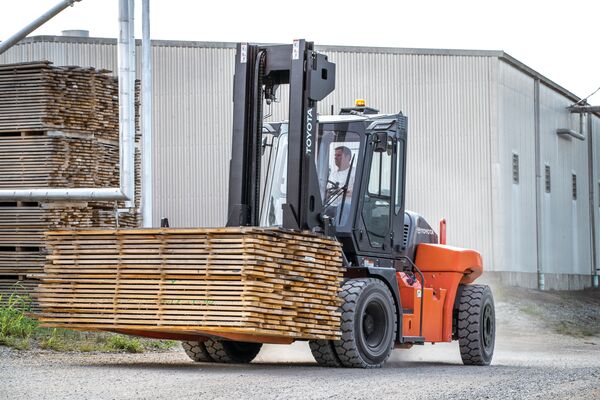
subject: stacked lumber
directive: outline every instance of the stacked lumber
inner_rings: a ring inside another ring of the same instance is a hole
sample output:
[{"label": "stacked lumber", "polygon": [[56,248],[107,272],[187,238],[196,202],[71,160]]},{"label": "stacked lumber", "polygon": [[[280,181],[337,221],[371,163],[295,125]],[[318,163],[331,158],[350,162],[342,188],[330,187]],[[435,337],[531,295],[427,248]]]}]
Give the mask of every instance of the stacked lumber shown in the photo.
[{"label": "stacked lumber", "polygon": [[91,136],[83,138],[71,138],[61,132],[40,132],[36,135],[16,136],[0,136],[0,146],[2,153],[0,157],[0,173],[2,177],[0,181],[0,188],[37,187],[106,187],[118,179],[118,145],[100,143]]},{"label": "stacked lumber", "polygon": [[[46,253],[44,231],[71,228],[116,227],[114,210],[99,208],[92,203],[82,202],[69,203],[65,202],[42,203],[32,202],[15,202],[11,203],[0,203],[0,275],[20,275],[42,272]],[[119,219],[119,227],[133,228],[138,226],[138,217],[134,215],[122,215]]]},{"label": "stacked lumber", "polygon": [[278,228],[247,228],[94,230],[47,232],[49,253],[40,285],[35,294],[43,311],[38,317],[44,326],[89,330],[102,330],[143,333],[182,334],[226,336],[234,334],[300,339],[339,339],[340,318],[338,293],[342,278],[341,246],[336,241],[308,233],[295,233]]},{"label": "stacked lumber", "polygon": [[[76,67],[58,67],[47,61],[0,65],[0,188],[44,188],[119,187],[119,115],[117,79],[104,70]],[[124,207],[123,202],[106,202],[54,203],[20,202],[0,203],[0,279],[17,279],[27,274],[42,273],[45,254],[44,231],[51,229],[90,228],[116,228],[115,209]],[[138,214],[119,217],[119,227],[139,227]],[[140,142],[139,121],[139,83],[136,82],[136,142]],[[136,170],[136,204],[139,204],[140,173]]]},{"label": "stacked lumber", "polygon": [[118,108],[118,84],[116,79],[109,75],[109,71],[77,67],[57,67],[46,61],[0,65],[0,132],[47,130],[63,130],[92,133],[99,138],[118,141],[118,132]]}]

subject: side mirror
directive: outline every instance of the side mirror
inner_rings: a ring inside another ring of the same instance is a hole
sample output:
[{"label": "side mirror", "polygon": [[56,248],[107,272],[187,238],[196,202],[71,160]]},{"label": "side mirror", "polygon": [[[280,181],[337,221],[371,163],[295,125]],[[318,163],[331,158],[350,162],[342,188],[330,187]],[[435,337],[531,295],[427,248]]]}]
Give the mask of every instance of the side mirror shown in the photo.
[{"label": "side mirror", "polygon": [[388,139],[387,132],[377,132],[375,133],[374,142],[374,152],[378,152],[379,153],[387,151],[388,147]]}]

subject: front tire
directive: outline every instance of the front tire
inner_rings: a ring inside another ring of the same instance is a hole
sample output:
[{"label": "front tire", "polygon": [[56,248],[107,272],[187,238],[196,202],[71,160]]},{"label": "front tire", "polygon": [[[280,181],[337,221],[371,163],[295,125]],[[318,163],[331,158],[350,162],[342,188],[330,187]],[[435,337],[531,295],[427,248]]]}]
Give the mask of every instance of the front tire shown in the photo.
[{"label": "front tire", "polygon": [[330,340],[309,340],[309,346],[313,356],[319,365],[323,367],[342,367],[342,363],[336,353],[334,341]]},{"label": "front tire", "polygon": [[190,341],[183,341],[182,346],[185,352],[193,361],[198,362],[213,362],[214,360],[210,357],[204,344],[204,342]]},{"label": "front tire", "polygon": [[372,278],[350,279],[344,284],[340,295],[343,299],[341,322],[342,339],[334,341],[335,351],[342,366],[357,368],[372,368],[381,367],[389,357],[393,348],[397,329],[397,317],[393,297],[387,286],[380,280]]},{"label": "front tire", "polygon": [[462,360],[465,365],[489,365],[493,356],[495,341],[495,311],[493,298],[491,290],[487,285],[464,285],[462,289],[459,305],[457,327],[460,351]]},{"label": "front tire", "polygon": [[250,363],[258,354],[262,346],[262,343],[241,342],[224,340],[209,339],[204,342],[207,352],[215,362],[226,363]]}]

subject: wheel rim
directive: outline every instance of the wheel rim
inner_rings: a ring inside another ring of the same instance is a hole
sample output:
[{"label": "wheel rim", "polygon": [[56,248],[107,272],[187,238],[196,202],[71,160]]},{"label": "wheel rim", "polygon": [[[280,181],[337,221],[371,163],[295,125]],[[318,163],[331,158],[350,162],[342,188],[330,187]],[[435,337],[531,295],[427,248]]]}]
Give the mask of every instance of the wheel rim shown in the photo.
[{"label": "wheel rim", "polygon": [[486,304],[484,307],[482,322],[483,323],[482,336],[484,347],[487,351],[493,344],[494,336],[494,322],[492,306],[490,304]]},{"label": "wheel rim", "polygon": [[386,336],[388,322],[384,306],[378,301],[371,301],[365,309],[362,320],[362,332],[364,340],[368,347],[372,349],[376,349],[381,346]]}]

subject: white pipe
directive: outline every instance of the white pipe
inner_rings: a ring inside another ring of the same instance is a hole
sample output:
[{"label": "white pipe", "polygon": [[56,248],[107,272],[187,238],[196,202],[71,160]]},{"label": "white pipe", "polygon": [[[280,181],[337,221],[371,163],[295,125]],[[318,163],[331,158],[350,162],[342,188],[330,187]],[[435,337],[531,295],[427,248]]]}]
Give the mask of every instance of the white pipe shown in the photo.
[{"label": "white pipe", "polygon": [[141,191],[141,210],[143,227],[152,227],[153,201],[153,187],[152,160],[153,156],[152,141],[152,99],[153,95],[152,76],[152,57],[150,33],[150,11],[149,0],[142,0],[142,108],[141,112],[143,133],[142,138],[141,170],[142,174]]},{"label": "white pipe", "polygon": [[133,22],[133,0],[119,0],[119,27],[118,54],[119,104],[119,127],[121,168],[120,173],[120,186],[128,200],[124,206],[128,208],[133,207],[135,188],[134,160],[135,148],[135,114],[134,109],[135,61],[132,65],[131,59],[135,57],[135,38],[132,44]]},{"label": "white pipe", "polygon": [[4,41],[0,42],[0,54],[4,53],[7,50],[22,39],[68,7],[81,0],[63,0],[57,4],[52,8],[16,33]]},{"label": "white pipe", "polygon": [[4,200],[15,201],[19,200],[46,201],[71,200],[90,200],[103,201],[124,200],[125,197],[119,188],[83,188],[67,189],[35,188],[33,189],[10,189],[0,190],[0,200]]}]

